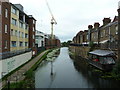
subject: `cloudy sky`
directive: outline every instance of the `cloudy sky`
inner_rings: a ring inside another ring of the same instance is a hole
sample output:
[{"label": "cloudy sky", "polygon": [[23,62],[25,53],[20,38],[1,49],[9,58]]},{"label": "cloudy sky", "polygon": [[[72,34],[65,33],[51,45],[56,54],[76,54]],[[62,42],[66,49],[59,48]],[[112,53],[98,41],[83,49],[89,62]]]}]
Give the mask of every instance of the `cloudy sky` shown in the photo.
[{"label": "cloudy sky", "polygon": [[[113,21],[114,16],[117,15],[117,11],[118,5],[119,0],[47,0],[54,16],[58,24],[56,25],[54,25],[54,34],[58,36],[61,41],[73,40],[71,39],[81,30],[86,30],[88,29],[88,25],[93,25],[95,21],[96,22],[99,22],[102,26],[102,22],[103,18],[108,17],[110,17]],[[16,4],[22,4],[24,8],[24,11],[28,14],[33,15],[37,20],[37,27],[36,29],[45,33],[51,34],[51,26],[50,24],[51,16],[47,7],[45,0],[9,0],[11,3]]]}]

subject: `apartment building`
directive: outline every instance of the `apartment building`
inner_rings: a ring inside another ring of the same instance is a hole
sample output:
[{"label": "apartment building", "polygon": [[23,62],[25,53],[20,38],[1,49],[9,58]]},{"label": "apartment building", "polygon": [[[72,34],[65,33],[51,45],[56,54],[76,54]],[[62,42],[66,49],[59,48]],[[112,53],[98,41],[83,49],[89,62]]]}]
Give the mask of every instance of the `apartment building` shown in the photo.
[{"label": "apartment building", "polygon": [[[11,56],[26,52],[27,51],[33,50],[31,51],[33,51],[33,55],[36,55],[35,38],[36,22],[35,18],[31,15],[27,15],[24,11],[24,7],[20,4],[13,4],[9,2],[7,1],[9,0],[5,0],[8,2],[6,2],[3,0],[1,0],[0,3],[0,58],[4,58],[11,57]],[[3,1],[5,2],[2,2]]]},{"label": "apartment building", "polygon": [[12,71],[17,68],[31,59],[31,57],[37,54],[36,52],[35,41],[35,35],[36,25],[36,21],[32,15],[27,15],[24,11],[24,9],[22,5],[20,4],[13,4],[11,3],[7,0],[0,0],[0,79]]},{"label": "apartment building", "polygon": [[10,41],[11,45],[10,51],[15,51],[28,49],[28,45],[29,41],[28,39],[29,31],[29,27],[27,19],[29,17],[24,13],[23,8],[23,6],[19,4],[11,4],[11,31],[10,35],[11,37]]}]

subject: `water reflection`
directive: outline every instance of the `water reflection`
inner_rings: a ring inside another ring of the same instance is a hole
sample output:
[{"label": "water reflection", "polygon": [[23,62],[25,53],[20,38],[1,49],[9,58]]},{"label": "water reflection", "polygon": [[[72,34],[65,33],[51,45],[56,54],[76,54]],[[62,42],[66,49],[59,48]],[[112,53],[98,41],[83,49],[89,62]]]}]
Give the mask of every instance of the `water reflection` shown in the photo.
[{"label": "water reflection", "polygon": [[[115,82],[110,80],[105,80],[98,77],[97,77],[95,73],[91,72],[91,70],[87,63],[83,60],[79,58],[75,59],[76,58],[72,59],[74,58],[71,59],[68,52],[68,48],[61,48],[60,55],[56,58],[57,59],[53,62],[44,61],[39,67],[36,71],[35,74],[35,87],[38,88],[102,88],[119,87],[120,83],[119,82]],[[52,76],[51,74],[52,71]]]},{"label": "water reflection", "polygon": [[[119,87],[120,83],[119,81],[111,80],[107,80],[100,78],[97,74],[97,73],[92,72],[90,66],[84,61],[86,60],[84,60],[79,57],[75,58],[75,57],[71,60],[73,60],[74,66],[77,71],[82,74],[84,78],[86,78],[88,82],[92,84],[94,88],[119,88],[120,86]],[[70,57],[72,58],[71,55]]]}]

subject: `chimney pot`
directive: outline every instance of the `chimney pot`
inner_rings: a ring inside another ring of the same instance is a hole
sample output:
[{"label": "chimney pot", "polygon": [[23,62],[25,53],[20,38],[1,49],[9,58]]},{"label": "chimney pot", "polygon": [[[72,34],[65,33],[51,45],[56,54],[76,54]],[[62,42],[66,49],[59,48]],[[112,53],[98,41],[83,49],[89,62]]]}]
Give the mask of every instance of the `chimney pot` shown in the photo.
[{"label": "chimney pot", "polygon": [[94,24],[94,28],[96,29],[101,25],[97,22],[95,23]]},{"label": "chimney pot", "polygon": [[109,18],[104,18],[103,21],[103,25],[106,25],[111,22],[111,19]]},{"label": "chimney pot", "polygon": [[88,25],[88,29],[93,29],[93,26],[92,25]]}]

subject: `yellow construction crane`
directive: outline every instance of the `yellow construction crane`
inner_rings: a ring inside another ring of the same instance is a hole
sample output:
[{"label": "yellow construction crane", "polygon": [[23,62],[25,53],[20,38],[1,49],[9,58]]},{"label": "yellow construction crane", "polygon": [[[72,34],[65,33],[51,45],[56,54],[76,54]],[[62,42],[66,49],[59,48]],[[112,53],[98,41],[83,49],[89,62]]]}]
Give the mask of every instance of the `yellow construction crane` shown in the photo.
[{"label": "yellow construction crane", "polygon": [[53,15],[49,5],[47,0],[45,0],[46,2],[46,4],[51,15],[51,39],[54,39],[53,32],[53,25],[56,24],[57,24],[57,23]]}]

